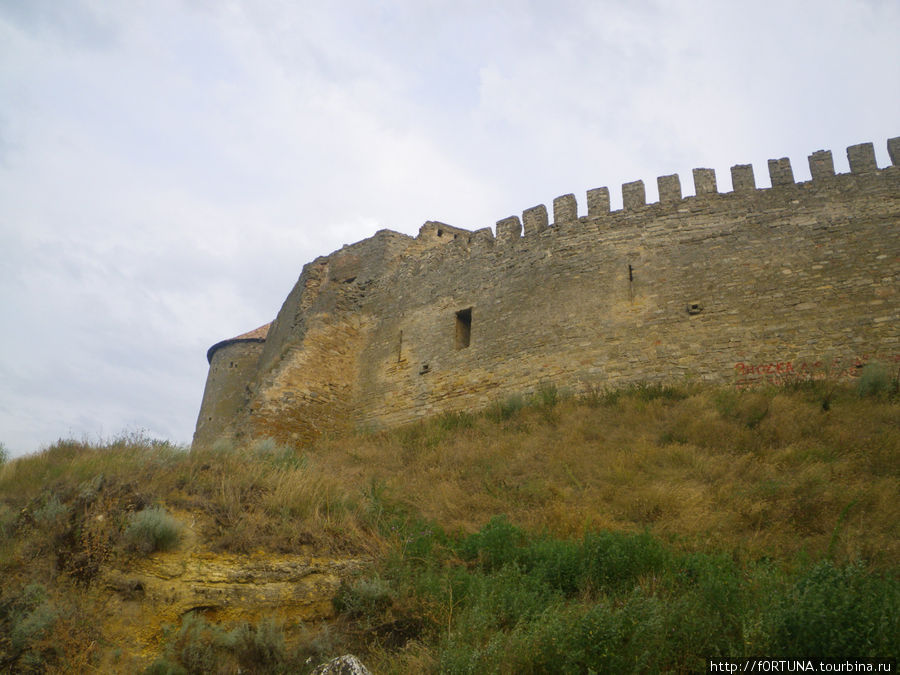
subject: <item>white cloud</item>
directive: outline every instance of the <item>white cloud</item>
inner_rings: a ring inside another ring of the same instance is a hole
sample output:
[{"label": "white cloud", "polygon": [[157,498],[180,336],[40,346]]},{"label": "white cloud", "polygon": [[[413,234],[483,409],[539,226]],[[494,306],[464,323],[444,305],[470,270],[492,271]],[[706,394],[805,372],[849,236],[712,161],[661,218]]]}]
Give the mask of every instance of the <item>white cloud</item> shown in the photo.
[{"label": "white cloud", "polygon": [[766,158],[789,155],[802,177],[806,154],[821,147],[833,149],[840,170],[847,144],[873,140],[885,164],[884,138],[897,135],[900,5],[888,2],[765,2],[748,5],[707,2],[606,2],[539,0],[308,3],[190,0],[119,4],[88,0],[0,1],[0,264],[0,306],[9,327],[0,333],[0,440],[17,452],[32,451],[62,435],[116,434],[123,427],[143,426],[178,441],[189,441],[205,377],[205,348],[272,319],[304,263],[384,227],[412,233],[428,218],[476,229],[560,194],[594,187],[607,184],[620,204],[619,183],[642,178],[652,199],[657,175],[678,171],[688,194],[692,166],[714,166],[726,190],[729,165],[752,161],[763,185]]}]

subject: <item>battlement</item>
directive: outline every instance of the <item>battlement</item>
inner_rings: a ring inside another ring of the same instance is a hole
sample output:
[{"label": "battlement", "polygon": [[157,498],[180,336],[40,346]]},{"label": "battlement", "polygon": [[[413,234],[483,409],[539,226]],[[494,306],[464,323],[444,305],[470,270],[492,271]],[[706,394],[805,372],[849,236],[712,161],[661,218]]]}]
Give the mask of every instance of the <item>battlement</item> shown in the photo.
[{"label": "battlement", "polygon": [[[790,158],[768,159],[768,172],[772,188],[757,188],[753,166],[747,163],[731,166],[732,192],[719,193],[715,169],[695,168],[692,172],[694,195],[683,196],[679,174],[664,175],[657,178],[659,202],[647,203],[644,181],[638,180],[622,184],[623,212],[635,211],[656,204],[677,209],[679,204],[688,200],[733,194],[742,194],[796,187]],[[525,209],[521,216],[509,216],[496,222],[497,241],[511,242],[519,237],[538,234],[549,227],[573,223],[579,219],[577,201],[574,194],[567,194],[555,198],[552,203],[553,220],[550,224],[546,206],[542,204]],[[808,162],[812,180],[798,185],[813,184],[814,188],[832,189],[836,177],[865,175],[880,171],[877,165],[873,142],[849,146],[846,151],[850,169],[850,174],[836,174],[831,150],[819,150],[809,155]],[[608,186],[587,190],[587,218],[595,218],[617,212],[610,209],[610,195]],[[900,136],[887,140],[887,146],[893,169],[900,167]]]},{"label": "battlement", "polygon": [[742,387],[792,377],[854,377],[868,360],[900,361],[900,143],[900,136],[886,142],[892,165],[879,169],[871,142],[848,147],[849,173],[836,173],[831,151],[819,150],[808,156],[811,180],[797,183],[789,158],[768,160],[770,187],[758,188],[752,164],[731,167],[732,190],[720,193],[717,172],[707,167],[692,170],[693,194],[686,196],[678,173],[657,177],[659,202],[648,203],[642,180],[622,184],[622,209],[612,210],[607,186],[586,191],[586,213],[580,213],[574,193],[538,205],[474,231],[428,220],[414,237],[386,230],[308,263],[271,325],[214,345],[209,351],[210,369],[194,442],[205,445],[222,436],[271,437],[281,442],[301,443],[346,425],[393,425],[440,412],[477,408],[548,382],[572,390],[688,377]]}]

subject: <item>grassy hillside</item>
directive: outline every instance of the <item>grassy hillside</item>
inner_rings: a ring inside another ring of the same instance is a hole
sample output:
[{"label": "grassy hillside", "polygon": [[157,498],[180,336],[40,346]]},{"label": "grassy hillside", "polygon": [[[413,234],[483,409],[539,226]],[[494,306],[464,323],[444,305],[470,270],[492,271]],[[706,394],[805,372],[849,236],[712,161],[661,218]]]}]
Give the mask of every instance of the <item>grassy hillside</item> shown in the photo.
[{"label": "grassy hillside", "polygon": [[900,411],[895,382],[857,390],[819,382],[753,391],[648,385],[572,398],[547,386],[531,396],[499,401],[483,413],[447,415],[396,430],[358,433],[293,450],[267,441],[195,452],[135,436],[96,446],[68,440],[0,467],[0,670],[87,670],[93,667],[126,672],[148,665],[98,621],[113,592],[103,574],[111,565],[123,569],[187,545],[176,514],[190,515],[205,548],[228,555],[353,555],[372,560],[365,570],[343,580],[331,621],[306,623],[283,616],[228,618],[212,610],[186,616],[158,637],[157,672],[304,672],[326,657],[352,650],[378,672],[693,672],[711,655],[890,656],[900,629],[900,503]]}]

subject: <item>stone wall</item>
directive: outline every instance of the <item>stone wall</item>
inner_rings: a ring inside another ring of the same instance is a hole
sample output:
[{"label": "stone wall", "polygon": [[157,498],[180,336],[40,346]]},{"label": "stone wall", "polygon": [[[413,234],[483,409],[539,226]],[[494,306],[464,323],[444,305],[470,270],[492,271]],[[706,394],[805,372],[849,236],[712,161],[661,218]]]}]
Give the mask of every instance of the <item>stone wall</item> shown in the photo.
[{"label": "stone wall", "polygon": [[213,443],[222,435],[223,425],[229,422],[245,412],[250,398],[250,385],[256,378],[259,359],[263,346],[263,339],[235,339],[216,345],[209,353],[209,369],[203,398],[194,436],[194,443],[204,445]]},{"label": "stone wall", "polygon": [[694,196],[683,197],[678,175],[658,178],[660,202],[647,205],[642,181],[623,184],[623,210],[610,212],[607,188],[587,192],[587,214],[579,217],[574,194],[554,199],[551,218],[543,204],[496,223],[496,238],[488,228],[474,232],[430,222],[414,238],[386,231],[308,264],[274,323],[251,387],[253,394],[236,416],[217,425],[225,433],[244,433],[300,443],[342,425],[393,425],[442,411],[482,407],[499,398],[536,389],[542,381],[573,390],[638,382],[693,378],[740,386],[787,377],[854,376],[867,359],[900,360],[900,175],[898,139],[890,139],[891,168],[877,169],[871,143],[848,148],[851,173],[835,175],[830,151],[818,151],[809,157],[812,181],[796,184],[788,158],[769,161],[772,188],[756,189],[751,165],[732,167],[733,192],[719,194],[714,170],[694,169]]}]

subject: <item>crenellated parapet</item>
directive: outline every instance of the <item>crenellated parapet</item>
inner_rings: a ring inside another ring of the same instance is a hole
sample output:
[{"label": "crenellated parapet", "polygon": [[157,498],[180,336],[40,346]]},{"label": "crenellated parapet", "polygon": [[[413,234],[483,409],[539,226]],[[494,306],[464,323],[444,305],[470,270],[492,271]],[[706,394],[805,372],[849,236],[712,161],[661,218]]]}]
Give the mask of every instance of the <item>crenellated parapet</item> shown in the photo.
[{"label": "crenellated parapet", "polygon": [[[664,207],[676,205],[686,200],[781,189],[797,185],[790,159],[784,157],[768,160],[767,167],[771,188],[757,188],[753,165],[739,164],[731,167],[732,193],[719,193],[715,169],[695,168],[692,172],[694,195],[683,196],[679,174],[664,175],[657,178],[659,205]],[[549,228],[574,222],[579,219],[577,201],[574,193],[556,197],[552,203],[552,223],[548,217],[547,207],[541,204],[525,209],[520,220],[518,216],[510,216],[497,222],[497,240],[501,242],[514,241],[522,235],[526,237],[538,234]],[[848,147],[846,151],[850,168],[850,174],[836,174],[831,151],[819,150],[809,155],[808,160],[812,183],[828,187],[842,175],[862,176],[880,171],[877,165],[873,143],[863,143]],[[635,211],[652,205],[647,202],[644,181],[638,180],[621,184],[623,212]],[[597,218],[611,213],[609,190],[606,186],[587,191],[587,218]],[[900,166],[900,136],[886,141],[893,168]]]}]

